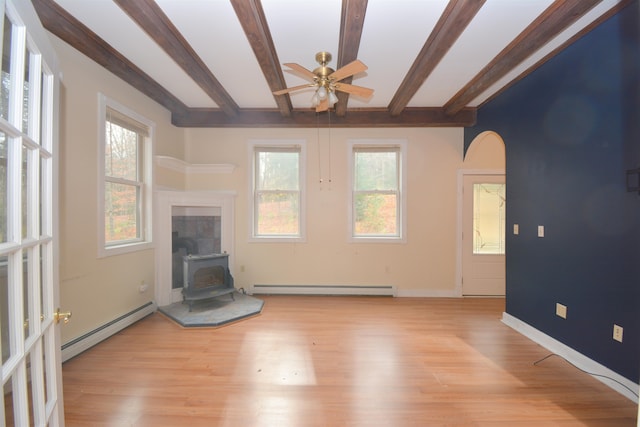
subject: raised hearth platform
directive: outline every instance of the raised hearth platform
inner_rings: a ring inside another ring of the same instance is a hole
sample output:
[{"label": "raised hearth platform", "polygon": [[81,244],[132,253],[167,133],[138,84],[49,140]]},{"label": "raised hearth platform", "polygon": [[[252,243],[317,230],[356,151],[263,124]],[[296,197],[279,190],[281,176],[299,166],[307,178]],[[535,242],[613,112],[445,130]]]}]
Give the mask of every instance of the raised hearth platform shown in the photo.
[{"label": "raised hearth platform", "polygon": [[191,311],[189,311],[189,305],[183,302],[178,302],[157,308],[160,312],[185,327],[217,327],[253,316],[261,313],[264,301],[236,291],[233,294],[234,299],[232,299],[230,294],[207,300],[194,302]]}]

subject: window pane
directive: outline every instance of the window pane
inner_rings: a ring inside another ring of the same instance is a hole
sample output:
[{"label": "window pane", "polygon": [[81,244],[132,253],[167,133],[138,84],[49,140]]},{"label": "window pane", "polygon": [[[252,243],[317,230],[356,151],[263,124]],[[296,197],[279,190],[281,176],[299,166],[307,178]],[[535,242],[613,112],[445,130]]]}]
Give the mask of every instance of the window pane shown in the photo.
[{"label": "window pane", "polygon": [[38,236],[44,236],[46,232],[45,222],[46,220],[46,205],[42,204],[46,201],[46,193],[45,195],[47,179],[45,163],[47,159],[40,158],[38,163],[39,171],[39,175],[40,179],[38,185],[39,190],[38,192],[39,196],[37,208],[38,208]]},{"label": "window pane", "polygon": [[474,196],[473,205],[473,254],[505,254],[505,211],[506,207],[505,184],[491,183],[484,183],[482,184],[474,184],[473,192]]},{"label": "window pane", "polygon": [[7,242],[7,222],[8,200],[8,171],[7,167],[8,157],[8,142],[4,133],[0,131],[0,243]]},{"label": "window pane", "polygon": [[398,235],[397,220],[398,209],[396,194],[368,193],[355,193],[355,234],[360,236],[365,235],[377,235],[394,236]]},{"label": "window pane", "polygon": [[273,152],[259,151],[257,154],[257,165],[256,188],[259,190],[282,190],[297,191],[299,188],[299,152]]},{"label": "window pane", "polygon": [[24,72],[23,93],[22,123],[23,127],[23,132],[27,134],[29,133],[29,109],[30,75],[30,65],[32,57],[30,53],[27,49],[25,52],[25,68]]},{"label": "window pane", "polygon": [[295,235],[299,234],[299,200],[298,193],[282,192],[269,192],[259,194],[257,200],[257,215],[258,219],[257,230],[257,235]]},{"label": "window pane", "polygon": [[22,214],[22,237],[26,239],[28,232],[28,212],[29,208],[28,203],[28,170],[29,160],[28,162],[29,150],[25,147],[23,147],[22,152],[22,164],[21,179],[22,183],[21,192]]},{"label": "window pane", "polygon": [[4,22],[3,47],[2,58],[0,58],[2,62],[1,73],[0,102],[0,117],[8,120],[9,116],[9,97],[11,81],[10,75],[11,61],[11,57],[10,50],[11,52],[12,29],[13,27],[11,22],[5,15]]},{"label": "window pane", "polygon": [[105,176],[117,177],[134,181],[138,179],[138,134],[130,130],[107,121],[106,132],[105,155]]},{"label": "window pane", "polygon": [[127,240],[132,240],[140,237],[137,229],[138,207],[138,186],[111,183],[106,181],[105,186],[105,238],[106,242],[113,242]]},{"label": "window pane", "polygon": [[42,345],[38,345],[29,354],[29,368],[28,388],[31,392],[28,394],[30,413],[30,420],[33,420],[33,425],[43,425],[41,420],[37,422],[43,412],[41,407],[46,403],[46,397],[39,394],[44,390],[43,365],[43,360]]},{"label": "window pane", "polygon": [[7,255],[0,258],[0,333],[1,339],[2,361],[3,365],[8,360],[11,355],[12,350],[10,338],[9,321],[9,306],[8,259]]},{"label": "window pane", "polygon": [[29,262],[27,253],[25,252],[23,255],[22,269],[23,281],[23,323],[24,335],[25,339],[29,336],[33,330],[34,324],[30,322],[29,301],[32,296],[30,294],[30,289],[29,282],[31,278],[29,268]]},{"label": "window pane", "polygon": [[379,190],[396,191],[398,188],[398,153],[394,151],[389,152],[355,152],[355,191]]},{"label": "window pane", "polygon": [[44,144],[44,140],[43,136],[46,131],[46,127],[44,126],[42,122],[46,121],[47,108],[47,101],[45,97],[45,92],[47,81],[47,77],[45,73],[41,71],[40,78],[40,85],[39,104],[38,108],[40,109],[39,113],[40,115],[39,134],[37,135],[38,143],[40,144]]}]

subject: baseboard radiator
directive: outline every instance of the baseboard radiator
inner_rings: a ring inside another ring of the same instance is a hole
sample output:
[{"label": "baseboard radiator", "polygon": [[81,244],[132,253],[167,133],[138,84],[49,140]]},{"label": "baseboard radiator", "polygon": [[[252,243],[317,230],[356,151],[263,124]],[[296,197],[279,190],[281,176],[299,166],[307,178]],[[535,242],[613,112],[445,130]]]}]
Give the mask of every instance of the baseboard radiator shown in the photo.
[{"label": "baseboard radiator", "polygon": [[74,357],[136,322],[149,315],[155,312],[157,308],[155,303],[149,302],[144,305],[97,328],[63,345],[62,348],[62,363]]},{"label": "baseboard radiator", "polygon": [[396,296],[396,287],[392,285],[280,285],[254,284],[249,291],[253,294],[278,294],[301,295],[349,295],[372,296]]}]

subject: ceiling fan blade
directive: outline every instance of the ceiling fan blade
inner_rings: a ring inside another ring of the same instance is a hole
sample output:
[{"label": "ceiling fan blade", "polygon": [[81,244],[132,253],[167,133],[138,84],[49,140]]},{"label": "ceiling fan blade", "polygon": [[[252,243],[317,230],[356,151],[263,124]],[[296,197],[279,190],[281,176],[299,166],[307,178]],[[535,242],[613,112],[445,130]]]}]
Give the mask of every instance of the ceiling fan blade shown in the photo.
[{"label": "ceiling fan blade", "polygon": [[306,88],[312,87],[314,85],[308,84],[303,84],[305,85],[301,85],[288,88],[276,91],[273,92],[274,95],[281,95],[295,91]]},{"label": "ceiling fan blade", "polygon": [[350,63],[340,68],[328,76],[330,80],[338,81],[358,73],[366,71],[368,68],[365,64],[358,60],[355,60]]},{"label": "ceiling fan blade", "polygon": [[367,98],[371,97],[375,90],[369,88],[348,84],[342,83],[338,83],[334,85],[335,90],[344,92],[358,96],[358,97]]},{"label": "ceiling fan blade", "polygon": [[317,106],[316,108],[316,112],[320,112],[327,111],[329,108],[329,103],[327,98],[321,100]]},{"label": "ceiling fan blade", "polygon": [[312,72],[307,69],[296,63],[285,63],[283,65],[288,67],[302,77],[313,82],[316,77],[316,75]]}]

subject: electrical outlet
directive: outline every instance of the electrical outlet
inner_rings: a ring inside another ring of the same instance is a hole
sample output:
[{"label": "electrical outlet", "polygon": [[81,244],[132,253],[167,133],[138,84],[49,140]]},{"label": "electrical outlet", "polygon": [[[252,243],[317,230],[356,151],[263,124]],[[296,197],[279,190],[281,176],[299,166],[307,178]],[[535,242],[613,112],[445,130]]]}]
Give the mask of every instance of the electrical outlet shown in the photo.
[{"label": "electrical outlet", "polygon": [[538,228],[538,237],[542,238],[543,236],[544,238],[544,227],[543,225],[539,225]]},{"label": "electrical outlet", "polygon": [[518,235],[519,233],[519,224],[513,224],[513,233],[514,235]]},{"label": "electrical outlet", "polygon": [[139,293],[145,293],[148,289],[148,283],[147,285],[146,281],[142,281],[140,285],[139,286]]},{"label": "electrical outlet", "polygon": [[622,327],[618,325],[614,324],[613,329],[613,339],[619,342],[622,342],[623,340],[623,327]]},{"label": "electrical outlet", "polygon": [[568,318],[567,317],[567,306],[563,305],[564,304],[557,303],[556,306],[556,315],[564,319]]}]

